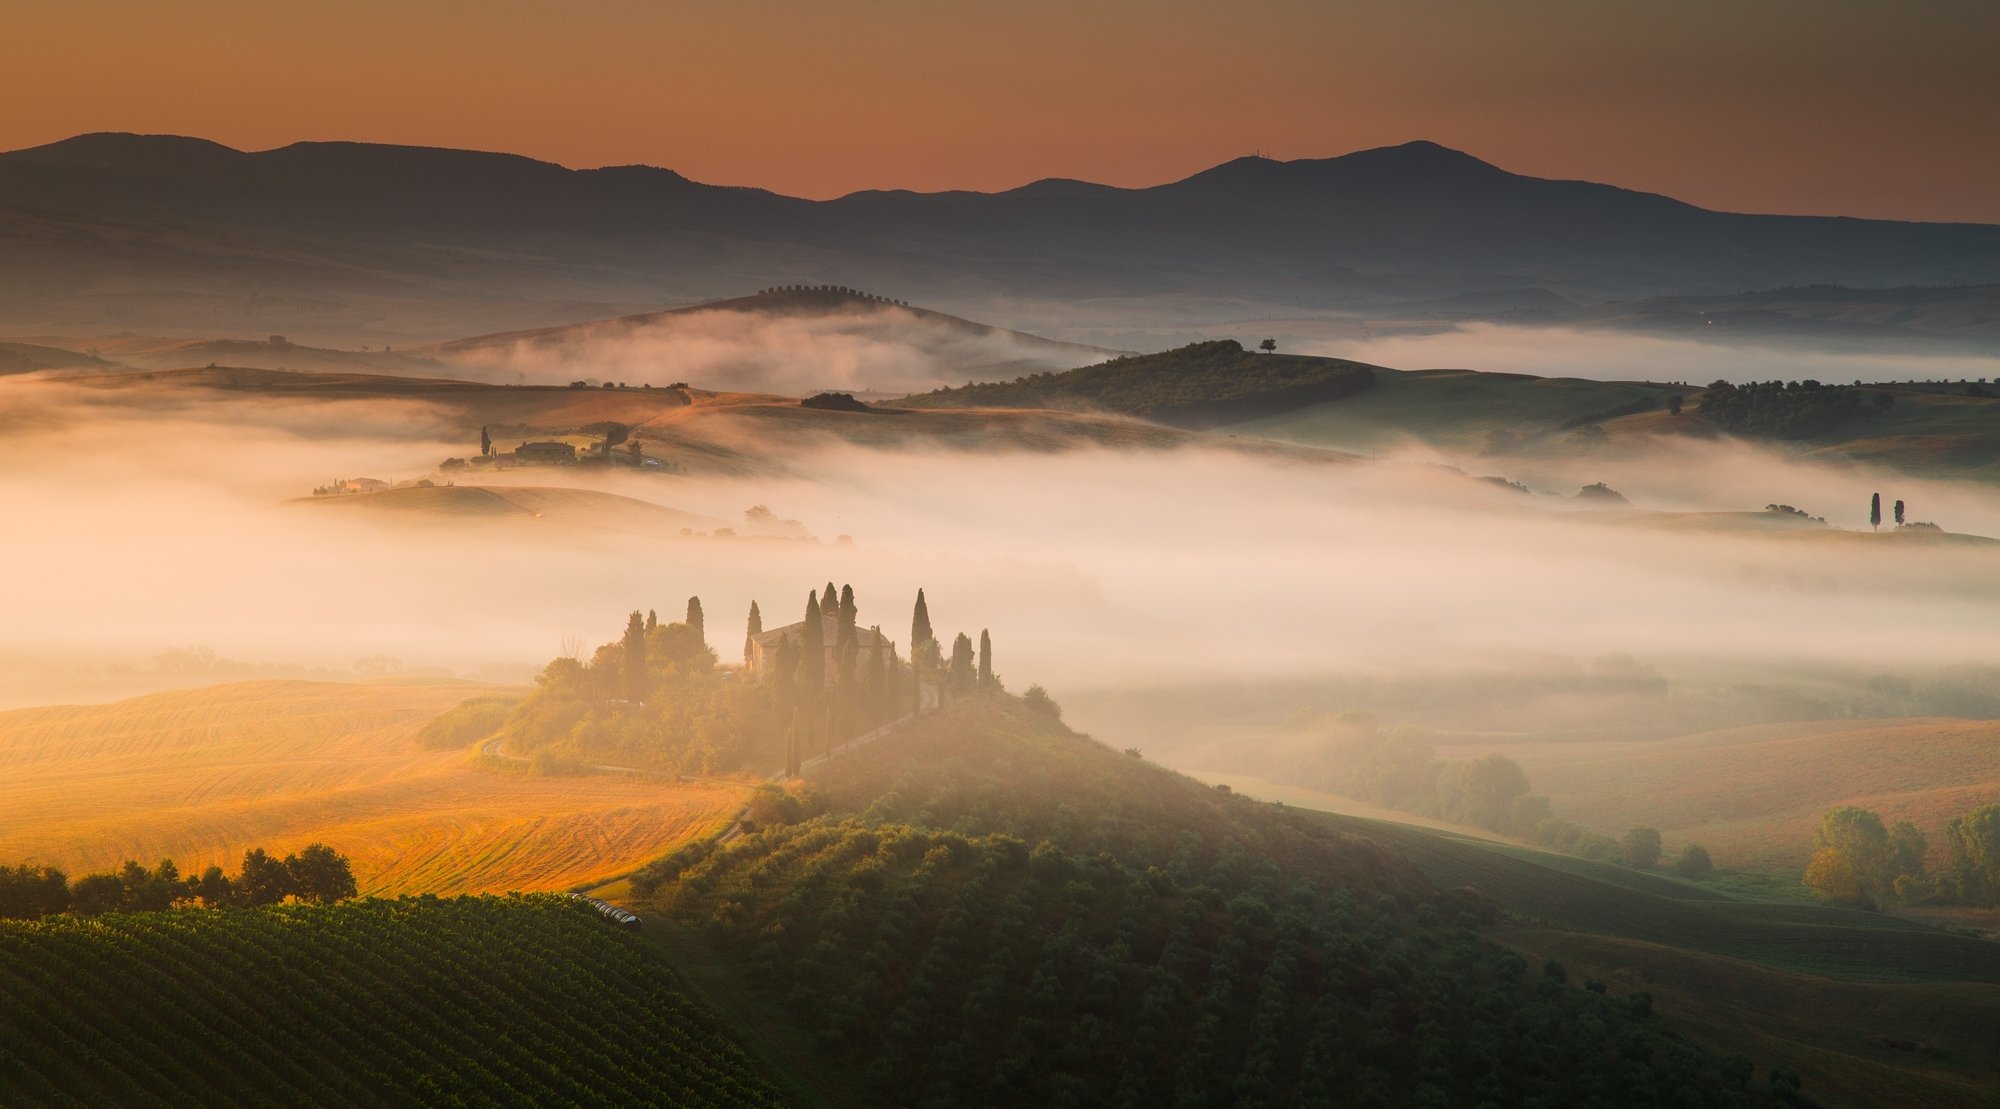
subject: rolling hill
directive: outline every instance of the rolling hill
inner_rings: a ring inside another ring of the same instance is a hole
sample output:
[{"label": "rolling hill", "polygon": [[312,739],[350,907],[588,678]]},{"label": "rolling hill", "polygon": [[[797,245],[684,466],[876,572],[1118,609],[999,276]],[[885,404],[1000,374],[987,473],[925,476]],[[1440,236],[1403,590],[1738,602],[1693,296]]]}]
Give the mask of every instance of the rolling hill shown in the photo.
[{"label": "rolling hill", "polygon": [[32,372],[46,370],[85,370],[97,372],[117,368],[118,364],[95,356],[57,347],[23,342],[0,342],[0,375]]},{"label": "rolling hill", "polygon": [[741,789],[619,776],[542,777],[483,766],[469,745],[425,749],[415,738],[425,723],[485,688],[461,682],[346,683],[257,681],[151,695],[107,705],[49,707],[0,713],[0,859],[57,865],[74,874],[115,868],[127,859],[173,859],[186,873],[212,863],[231,868],[253,845],[281,851],[323,840],[349,855],[362,892],[379,894],[561,889],[628,870],[669,844],[719,829],[741,804]]},{"label": "rolling hill", "polygon": [[662,377],[748,390],[807,392],[823,387],[899,392],[933,383],[994,379],[1087,365],[1115,352],[998,328],[844,288],[767,289],[759,294],[607,320],[460,339],[419,348],[414,353],[461,369],[490,374],[530,373],[541,379],[579,377],[651,380]]},{"label": "rolling hill", "polygon": [[2000,1070],[1984,1046],[2000,1023],[2000,945],[1879,914],[1800,903],[1772,904],[1737,896],[1714,886],[1540,851],[1475,830],[1461,831],[1368,813],[1365,805],[1291,786],[1238,779],[1244,792],[1338,815],[1333,824],[1347,834],[1365,836],[1441,885],[1475,888],[1507,911],[1496,939],[1535,957],[1554,958],[1621,991],[1645,991],[1660,1002],[1660,1019],[1704,1044],[1798,1067],[1813,1100],[1830,1106],[1985,1105],[2000,1082]]},{"label": "rolling hill", "polygon": [[[2000,799],[2000,723],[1980,720],[1895,719],[1800,722],[1727,729],[1659,740],[1553,742],[1448,748],[1453,757],[1499,749],[1522,765],[1537,791],[1547,794],[1559,812],[1590,827],[1614,830],[1637,823],[1659,828],[1673,847],[1692,840],[1708,847],[1719,865],[1797,874],[1811,855],[1813,834],[1826,810],[1849,803],[1878,811],[1886,821],[1909,820],[1937,840],[1947,819]],[[1810,776],[1797,773],[1802,764],[1816,768]]]},{"label": "rolling hill", "polygon": [[[1668,1094],[1685,1104],[1757,1104],[1784,1084],[1765,1064],[1732,1063],[1672,1036],[1657,1039],[1643,1000],[1583,991],[1492,943],[1496,899],[1423,875],[1433,861],[1391,828],[1250,802],[1103,747],[1008,698],[973,698],[810,771],[804,820],[764,827],[724,844],[692,845],[635,874],[628,893],[705,983],[704,994],[733,996],[729,1020],[812,1056],[812,1069],[881,1097],[917,1090],[919,1104],[1173,1103],[1346,1104],[1357,1089],[1385,1104],[1543,1101],[1564,1104]],[[1609,1033],[1635,1066],[1614,1081],[1594,1064]],[[1945,936],[1950,958],[1979,960],[1992,946]],[[1806,1087],[1826,1104],[1858,1104],[1813,1074]],[[1529,1026],[1540,1049],[1531,1059],[1515,1041]]]},{"label": "rolling hill", "polygon": [[587,489],[539,486],[485,486],[465,485],[395,488],[371,492],[301,498],[285,503],[321,513],[365,516],[387,522],[401,522],[429,528],[452,522],[540,520],[550,527],[605,529],[631,533],[673,535],[691,527],[706,532],[723,525],[722,521],[628,497]]},{"label": "rolling hill", "polygon": [[822,202],[697,183],[665,169],[637,166],[577,170],[503,154],[323,141],[248,153],[196,138],[97,133],[0,155],[2,327],[64,332],[144,329],[163,334],[260,333],[280,318],[298,339],[330,347],[550,325],[705,299],[717,288],[839,281],[906,298],[917,291],[948,312],[1019,320],[1029,304],[1107,305],[1098,322],[1127,323],[1133,301],[1157,298],[1202,312],[1193,325],[1245,318],[1247,307],[1342,304],[1350,310],[1533,287],[1579,302],[1829,283],[1868,286],[2000,282],[2000,227],[1721,213],[1613,186],[1525,177],[1426,141],[1292,163],[1245,157],[1168,184],[1130,189],[1051,179],[997,194],[866,192]]}]

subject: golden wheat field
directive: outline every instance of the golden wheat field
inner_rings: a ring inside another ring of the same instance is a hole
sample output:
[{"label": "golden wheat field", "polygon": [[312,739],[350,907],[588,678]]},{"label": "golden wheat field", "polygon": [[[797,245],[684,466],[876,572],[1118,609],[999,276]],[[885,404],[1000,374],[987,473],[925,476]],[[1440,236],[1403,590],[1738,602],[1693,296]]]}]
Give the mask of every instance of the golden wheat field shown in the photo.
[{"label": "golden wheat field", "polygon": [[1446,757],[1501,751],[1522,764],[1535,791],[1548,795],[1559,815],[1594,830],[1616,835],[1631,825],[1650,825],[1664,833],[1670,852],[1690,840],[1707,846],[1718,865],[1754,869],[1801,869],[1812,852],[1812,837],[1826,810],[1848,803],[1877,811],[1886,823],[1909,819],[1930,837],[1934,861],[1943,861],[1941,833],[1947,820],[2000,798],[2000,722],[1921,718],[1911,719],[1800,722],[1742,727],[1663,740],[1460,745],[1439,749]]},{"label": "golden wheat field", "polygon": [[485,688],[461,682],[379,682],[256,681],[150,695],[108,705],[47,707],[0,713],[0,863],[35,862],[61,866],[73,875],[171,857],[184,872],[217,863],[232,873],[252,845],[283,854],[318,840],[348,855],[363,894],[559,889],[616,875],[687,840],[725,827],[744,797],[740,788],[613,775],[543,777],[491,768],[469,750],[423,750],[413,736],[426,721]]}]

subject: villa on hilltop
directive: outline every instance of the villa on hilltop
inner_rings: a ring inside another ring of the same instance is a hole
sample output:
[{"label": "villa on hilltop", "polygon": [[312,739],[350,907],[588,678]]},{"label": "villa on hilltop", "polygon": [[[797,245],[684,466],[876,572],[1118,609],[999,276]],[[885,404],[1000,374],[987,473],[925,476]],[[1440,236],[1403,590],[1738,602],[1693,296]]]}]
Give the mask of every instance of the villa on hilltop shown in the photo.
[{"label": "villa on hilltop", "polygon": [[[752,676],[761,679],[767,676],[776,659],[781,643],[789,641],[795,651],[803,648],[805,623],[801,621],[752,636],[747,641],[747,669]],[[869,652],[879,647],[890,658],[894,658],[895,642],[871,628],[856,627],[855,640],[861,660],[865,664]],[[825,660],[825,675],[827,684],[834,684],[839,671],[837,624],[829,620],[826,625]]]}]

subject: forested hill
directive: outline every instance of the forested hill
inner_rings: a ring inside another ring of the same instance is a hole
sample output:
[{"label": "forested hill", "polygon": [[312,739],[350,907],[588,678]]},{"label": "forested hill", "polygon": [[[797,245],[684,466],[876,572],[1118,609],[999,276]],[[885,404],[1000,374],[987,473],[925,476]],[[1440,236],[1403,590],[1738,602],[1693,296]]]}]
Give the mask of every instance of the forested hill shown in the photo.
[{"label": "forested hill", "polygon": [[905,731],[841,756],[753,806],[754,831],[725,843],[696,844],[640,872],[632,886],[651,927],[677,922],[691,945],[700,936],[755,1025],[786,1029],[832,1086],[859,1091],[848,1100],[912,1106],[1765,1105],[1797,1091],[1794,1076],[1707,1052],[1654,1026],[1650,997],[1578,989],[1559,965],[1529,961],[1485,937],[1497,911],[1468,890],[1436,891],[1409,865],[1314,815],[1251,802],[1106,748],[1061,726],[1053,703],[1033,689],[1026,698],[971,694]]},{"label": "forested hill", "polygon": [[1345,398],[1367,390],[1375,383],[1375,368],[1366,364],[1331,358],[1248,351],[1235,340],[1216,340],[1153,354],[1129,356],[1061,373],[1041,373],[1008,381],[942,389],[898,400],[898,406],[925,408],[968,407],[1086,409],[1118,413],[1186,428],[1205,428],[1278,414],[1309,405]]}]

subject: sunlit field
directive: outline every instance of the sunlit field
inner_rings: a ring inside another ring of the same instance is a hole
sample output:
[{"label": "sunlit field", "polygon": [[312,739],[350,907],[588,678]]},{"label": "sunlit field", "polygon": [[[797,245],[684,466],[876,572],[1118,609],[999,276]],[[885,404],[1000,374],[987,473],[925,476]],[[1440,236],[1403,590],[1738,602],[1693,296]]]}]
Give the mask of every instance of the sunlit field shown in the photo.
[{"label": "sunlit field", "polygon": [[468,683],[260,681],[157,694],[108,705],[40,708],[0,714],[0,858],[59,866],[73,874],[114,869],[130,858],[150,866],[169,857],[185,872],[216,863],[230,870],[253,845],[284,852],[317,840],[348,854],[362,893],[383,894],[565,889],[618,875],[676,843],[721,830],[741,804],[743,789],[626,775],[542,776],[480,758],[475,749],[423,750],[414,741],[420,726],[482,688]]}]

